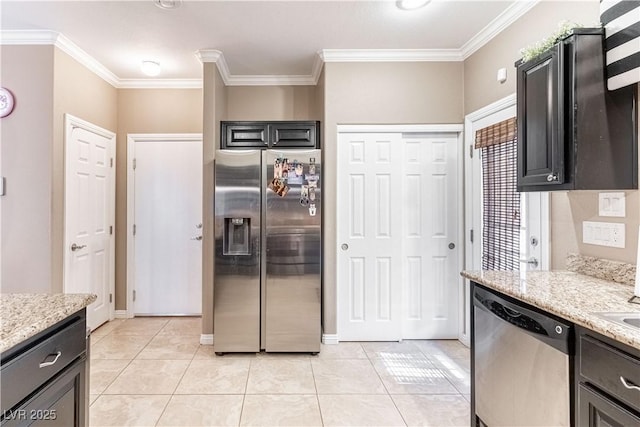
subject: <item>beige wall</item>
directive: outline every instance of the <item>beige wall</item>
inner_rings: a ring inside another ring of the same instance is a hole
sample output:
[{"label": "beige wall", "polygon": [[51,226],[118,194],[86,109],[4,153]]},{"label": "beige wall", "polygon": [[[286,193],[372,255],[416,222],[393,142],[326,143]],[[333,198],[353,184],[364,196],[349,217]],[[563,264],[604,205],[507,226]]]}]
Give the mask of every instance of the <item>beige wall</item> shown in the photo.
[{"label": "beige wall", "polygon": [[463,122],[463,66],[462,62],[452,63],[423,62],[419,63],[326,63],[324,70],[324,120],[323,124],[324,144],[323,148],[324,170],[324,222],[323,237],[324,243],[323,292],[323,333],[335,334],[337,330],[336,293],[336,215],[337,209],[335,196],[336,192],[337,128],[337,124],[439,124]]},{"label": "beige wall", "polygon": [[316,120],[318,116],[316,99],[316,91],[314,86],[229,86],[227,90],[227,120]]},{"label": "beige wall", "polygon": [[126,284],[127,252],[126,248],[127,208],[126,198],[127,188],[127,135],[134,133],[201,133],[203,128],[203,120],[202,110],[203,98],[201,89],[119,89],[117,97],[117,111],[118,125],[117,134],[116,165],[116,310],[126,310],[127,293]]},{"label": "beige wall", "polygon": [[52,222],[53,226],[52,235],[52,262],[53,278],[52,289],[56,292],[63,292],[64,232],[64,180],[65,176],[64,159],[64,115],[67,113],[115,133],[117,129],[117,90],[111,85],[59,49],[54,50],[54,94],[53,117],[53,147]]},{"label": "beige wall", "polygon": [[220,122],[227,119],[228,89],[224,84],[215,63],[204,63],[203,68],[203,94],[204,98],[203,119],[203,161],[204,165],[203,176],[203,264],[202,315],[203,334],[213,334],[214,323],[213,314],[213,301],[214,291],[213,287],[214,269],[213,261],[214,257],[214,211],[213,207],[214,187],[214,174],[213,165],[215,157],[215,150],[220,148]]},{"label": "beige wall", "polygon": [[12,114],[1,119],[0,163],[2,176],[6,177],[6,195],[0,198],[1,220],[1,271],[0,286],[2,292],[51,292],[53,276],[52,259],[52,208],[53,102],[54,84],[53,80],[54,46],[2,46],[0,69],[3,86],[11,90],[15,98],[15,106]]},{"label": "beige wall", "polygon": [[[556,30],[559,22],[569,20],[587,26],[599,21],[599,5],[598,1],[578,2],[555,2],[540,2],[540,3],[471,56],[464,63],[464,98],[465,114],[468,114],[511,94],[515,93],[516,88],[514,63],[520,58],[520,49],[544,38]],[[598,192],[593,191],[551,192],[551,268],[556,269],[563,269],[566,265],[565,261],[567,253],[572,252],[609,259],[635,263],[638,244],[638,225],[640,218],[640,204],[638,191],[627,191],[627,217],[622,219],[598,217]],[[582,244],[582,221],[624,222],[626,226],[626,249],[618,249]],[[496,82],[496,71],[503,67],[508,69],[508,80],[503,84]]]}]

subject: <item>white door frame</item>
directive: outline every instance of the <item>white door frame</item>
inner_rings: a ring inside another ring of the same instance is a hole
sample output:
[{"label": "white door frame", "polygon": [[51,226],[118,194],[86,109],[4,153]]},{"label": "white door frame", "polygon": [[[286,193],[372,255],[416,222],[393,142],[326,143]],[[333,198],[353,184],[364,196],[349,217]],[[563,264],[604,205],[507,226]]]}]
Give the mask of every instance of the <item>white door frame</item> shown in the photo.
[{"label": "white door frame", "polygon": [[[337,125],[336,141],[339,141],[339,135],[345,133],[406,133],[457,133],[459,148],[458,162],[457,166],[458,170],[458,182],[462,185],[464,177],[464,144],[463,132],[464,128],[462,124],[442,124],[404,125],[400,124],[398,125]],[[464,235],[464,195],[463,191],[458,191],[458,211],[456,217],[458,234],[460,241]],[[462,271],[464,264],[464,258],[463,245],[459,245],[456,249],[458,260],[458,270]],[[339,330],[336,338],[332,335],[328,336],[327,342],[335,343],[339,343]],[[459,292],[463,291],[464,281],[461,275],[458,280],[459,286]],[[339,276],[337,267],[335,271],[334,283],[338,286],[339,282]],[[335,242],[339,243],[337,228],[334,231]],[[336,316],[339,316],[338,298],[336,298]],[[339,249],[337,245],[332,250],[337,254]],[[463,306],[459,310],[459,318],[462,312]],[[323,335],[323,343],[326,339]]]},{"label": "white door frame", "polygon": [[64,195],[64,210],[63,251],[63,293],[67,293],[67,275],[69,267],[68,250],[71,244],[67,238],[66,232],[68,227],[67,220],[67,214],[68,210],[67,203],[66,185],[67,177],[67,165],[69,165],[69,160],[68,139],[74,128],[80,128],[92,133],[102,136],[111,140],[111,157],[113,161],[112,171],[109,185],[110,195],[110,208],[108,214],[108,223],[114,225],[114,233],[110,236],[111,241],[109,255],[109,292],[113,297],[109,304],[109,319],[114,320],[115,296],[115,218],[116,184],[116,134],[98,126],[67,113],[64,113],[64,156],[65,160],[64,177],[65,186]]},{"label": "white door frame", "polygon": [[[465,224],[464,239],[465,245],[464,270],[481,270],[482,206],[482,187],[481,160],[478,150],[474,149],[476,131],[488,125],[485,118],[495,123],[516,116],[516,94],[514,93],[465,116],[465,136],[464,175],[465,197]],[[550,264],[549,211],[549,200],[548,193],[543,193],[531,193],[539,197],[540,217],[543,223],[540,239],[542,253],[540,261],[541,270],[549,269]],[[460,332],[460,340],[469,347],[470,344],[470,298],[469,291],[470,283],[469,279],[464,279],[463,290],[460,296],[461,311]],[[472,229],[474,234],[472,243],[471,236]],[[478,123],[484,120],[482,124]]]},{"label": "white door frame", "polygon": [[133,226],[135,218],[135,176],[134,172],[135,144],[138,142],[170,142],[168,141],[194,142],[203,141],[203,136],[199,133],[178,133],[174,134],[166,133],[161,134],[127,134],[127,221],[126,242],[127,252],[126,285],[127,305],[126,310],[120,317],[134,318],[134,305],[133,290],[135,290],[135,245],[133,237]]}]

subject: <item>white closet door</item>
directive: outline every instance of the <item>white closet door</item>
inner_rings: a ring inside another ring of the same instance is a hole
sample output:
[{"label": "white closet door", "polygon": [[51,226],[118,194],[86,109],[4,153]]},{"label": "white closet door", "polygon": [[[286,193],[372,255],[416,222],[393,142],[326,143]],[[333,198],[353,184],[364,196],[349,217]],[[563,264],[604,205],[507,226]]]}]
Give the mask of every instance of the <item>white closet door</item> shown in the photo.
[{"label": "white closet door", "polygon": [[403,181],[404,198],[402,206],[404,290],[403,339],[416,339],[458,338],[458,298],[460,278],[458,268],[459,239],[458,234],[459,214],[458,199],[461,185],[458,181],[458,140],[456,136],[426,135],[404,138]]},{"label": "white closet door", "polygon": [[401,181],[401,134],[340,134],[338,144],[338,317],[340,340],[376,340],[389,341],[402,339],[402,321],[401,308],[402,304],[401,213],[402,200]]}]

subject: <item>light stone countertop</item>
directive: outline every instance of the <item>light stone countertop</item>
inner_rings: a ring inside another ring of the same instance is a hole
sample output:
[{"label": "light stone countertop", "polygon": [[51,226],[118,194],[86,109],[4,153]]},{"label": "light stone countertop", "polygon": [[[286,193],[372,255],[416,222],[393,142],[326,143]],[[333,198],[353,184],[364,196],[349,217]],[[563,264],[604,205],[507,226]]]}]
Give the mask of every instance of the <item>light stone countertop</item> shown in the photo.
[{"label": "light stone countertop", "polygon": [[89,294],[0,294],[0,352],[3,352],[61,321],[95,301],[97,295]]},{"label": "light stone countertop", "polygon": [[600,317],[593,313],[606,312],[631,312],[640,313],[640,305],[627,302],[633,295],[633,286],[604,280],[568,271],[534,271],[522,272],[500,271],[463,271],[461,275],[471,280],[544,310],[555,315],[640,350],[640,329],[623,326]]}]

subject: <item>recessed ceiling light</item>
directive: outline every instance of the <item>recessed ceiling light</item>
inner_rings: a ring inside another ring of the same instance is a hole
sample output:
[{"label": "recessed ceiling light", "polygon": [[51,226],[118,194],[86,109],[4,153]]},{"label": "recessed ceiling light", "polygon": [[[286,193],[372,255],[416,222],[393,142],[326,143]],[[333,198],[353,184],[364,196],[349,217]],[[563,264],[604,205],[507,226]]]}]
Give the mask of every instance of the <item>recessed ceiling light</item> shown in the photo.
[{"label": "recessed ceiling light", "polygon": [[181,6],[182,2],[182,0],[153,0],[155,5],[160,8],[165,9],[175,9]]},{"label": "recessed ceiling light", "polygon": [[145,75],[153,77],[159,75],[161,70],[160,65],[158,62],[152,61],[143,61],[141,66],[141,70]]},{"label": "recessed ceiling light", "polygon": [[415,10],[423,7],[427,5],[432,0],[398,0],[397,2],[396,0],[396,5],[399,9],[406,10]]}]

